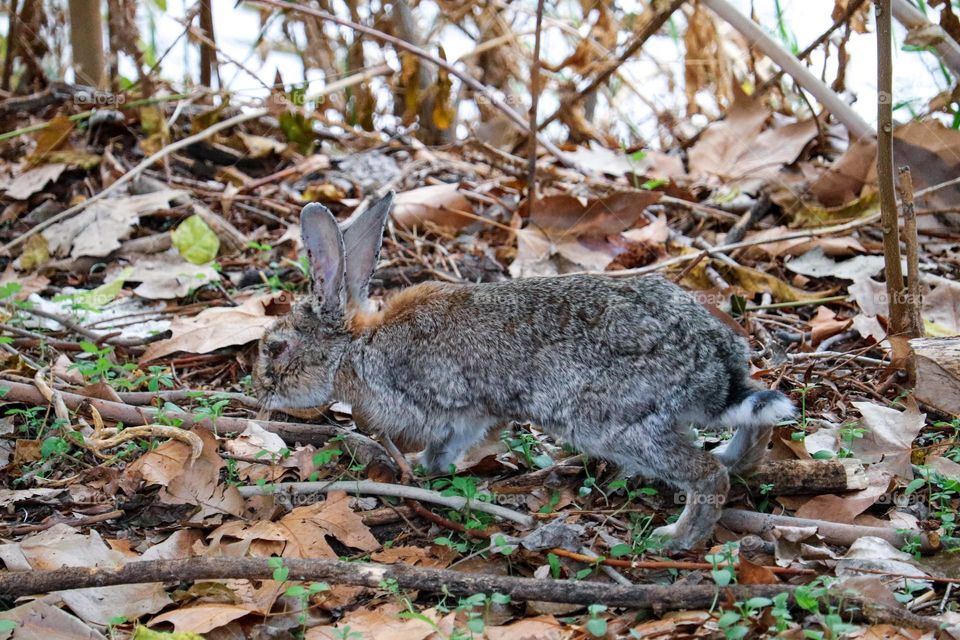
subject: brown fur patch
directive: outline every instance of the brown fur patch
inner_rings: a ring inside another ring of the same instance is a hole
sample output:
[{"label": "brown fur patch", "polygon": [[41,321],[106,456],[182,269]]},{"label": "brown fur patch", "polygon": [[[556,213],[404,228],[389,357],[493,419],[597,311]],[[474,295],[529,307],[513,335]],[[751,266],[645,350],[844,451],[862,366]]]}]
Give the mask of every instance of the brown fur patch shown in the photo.
[{"label": "brown fur patch", "polygon": [[402,290],[388,299],[381,311],[371,312],[360,309],[348,310],[347,319],[347,327],[351,334],[357,336],[365,332],[373,330],[384,324],[398,319],[414,310],[420,305],[437,296],[443,290],[443,285],[433,282],[425,282]]}]

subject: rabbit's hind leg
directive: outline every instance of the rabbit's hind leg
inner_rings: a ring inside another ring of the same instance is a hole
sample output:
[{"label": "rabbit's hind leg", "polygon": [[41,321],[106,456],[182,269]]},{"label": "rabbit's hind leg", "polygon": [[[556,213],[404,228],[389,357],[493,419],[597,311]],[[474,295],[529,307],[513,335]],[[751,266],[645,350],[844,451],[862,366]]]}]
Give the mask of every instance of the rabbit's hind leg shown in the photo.
[{"label": "rabbit's hind leg", "polygon": [[677,488],[676,501],[685,505],[677,521],[672,524],[656,529],[653,533],[668,539],[667,544],[670,549],[690,549],[710,535],[719,517],[729,489],[728,471],[716,457],[698,448],[683,434],[676,430],[652,430],[647,423],[633,433],[625,433],[619,446],[599,455],[624,466],[628,471],[659,479]]},{"label": "rabbit's hind leg", "polygon": [[656,476],[681,490],[676,495],[676,501],[685,505],[676,522],[654,530],[653,534],[668,538],[667,545],[673,549],[689,549],[697,545],[710,535],[720,515],[729,490],[728,472],[721,462],[714,456],[700,449],[682,437],[678,437],[670,450],[671,456],[658,458],[662,466],[654,470]]}]

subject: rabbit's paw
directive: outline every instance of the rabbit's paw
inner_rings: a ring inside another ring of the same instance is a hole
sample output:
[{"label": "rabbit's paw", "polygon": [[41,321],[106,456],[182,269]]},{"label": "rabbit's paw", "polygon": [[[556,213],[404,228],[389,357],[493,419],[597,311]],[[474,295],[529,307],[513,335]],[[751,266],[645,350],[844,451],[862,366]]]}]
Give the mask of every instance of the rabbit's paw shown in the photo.
[{"label": "rabbit's paw", "polygon": [[683,527],[678,521],[669,525],[662,526],[653,530],[652,535],[663,540],[665,549],[673,551],[683,551],[688,550],[697,545],[700,540],[700,536],[688,527]]}]

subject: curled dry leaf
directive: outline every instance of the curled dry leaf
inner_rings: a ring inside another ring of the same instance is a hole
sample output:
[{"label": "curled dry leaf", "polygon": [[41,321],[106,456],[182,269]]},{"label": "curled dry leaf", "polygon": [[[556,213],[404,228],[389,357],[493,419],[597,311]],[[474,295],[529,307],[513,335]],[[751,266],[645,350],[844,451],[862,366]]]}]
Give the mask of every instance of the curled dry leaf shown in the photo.
[{"label": "curled dry leaf", "polygon": [[459,190],[459,186],[456,182],[422,187],[412,190],[398,193],[395,199],[392,214],[393,219],[398,225],[408,228],[420,226],[427,222],[437,225],[457,229],[463,228],[476,220],[470,202]]},{"label": "curled dry leaf", "polygon": [[625,242],[612,242],[610,238],[632,228],[643,216],[644,208],[660,200],[660,194],[652,191],[630,191],[617,193],[606,197],[585,202],[567,195],[545,197],[537,200],[535,209],[530,211],[527,201],[520,206],[520,213],[529,221],[525,228],[517,230],[518,253],[510,268],[511,275],[518,277],[553,274],[579,270],[603,271],[623,248]]},{"label": "curled dry leaf", "polygon": [[191,353],[207,353],[229,346],[242,345],[260,339],[266,328],[275,321],[275,317],[267,314],[272,306],[278,305],[290,297],[290,293],[280,292],[250,297],[238,307],[220,307],[206,309],[193,318],[179,318],[170,324],[171,338],[151,344],[141,358],[142,363],[150,361],[180,351]]}]

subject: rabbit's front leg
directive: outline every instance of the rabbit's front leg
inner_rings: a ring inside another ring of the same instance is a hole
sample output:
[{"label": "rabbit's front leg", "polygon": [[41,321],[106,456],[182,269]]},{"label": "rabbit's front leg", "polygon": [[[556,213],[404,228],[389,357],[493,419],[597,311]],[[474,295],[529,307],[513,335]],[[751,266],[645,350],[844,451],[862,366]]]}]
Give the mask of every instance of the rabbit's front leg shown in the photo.
[{"label": "rabbit's front leg", "polygon": [[433,432],[425,450],[420,457],[420,462],[429,473],[448,473],[451,465],[455,464],[462,455],[485,437],[493,422],[486,420],[464,419],[454,419],[448,426]]}]

